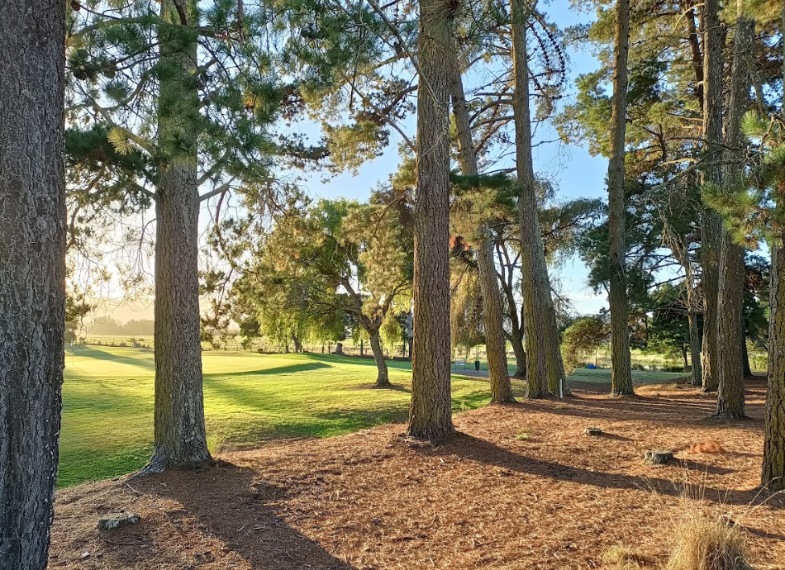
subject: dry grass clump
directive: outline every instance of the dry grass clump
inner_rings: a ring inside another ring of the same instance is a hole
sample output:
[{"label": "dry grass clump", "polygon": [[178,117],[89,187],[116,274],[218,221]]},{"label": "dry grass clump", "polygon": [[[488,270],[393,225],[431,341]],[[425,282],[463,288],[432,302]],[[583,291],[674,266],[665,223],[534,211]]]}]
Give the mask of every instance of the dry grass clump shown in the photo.
[{"label": "dry grass clump", "polygon": [[641,564],[647,561],[645,557],[628,547],[620,545],[613,545],[602,553],[601,559],[603,563],[603,568],[610,570],[639,570],[642,568]]},{"label": "dry grass clump", "polygon": [[748,561],[748,555],[743,534],[737,526],[730,524],[720,518],[711,518],[698,513],[692,513],[676,530],[676,541],[665,570],[751,570],[752,567]]}]

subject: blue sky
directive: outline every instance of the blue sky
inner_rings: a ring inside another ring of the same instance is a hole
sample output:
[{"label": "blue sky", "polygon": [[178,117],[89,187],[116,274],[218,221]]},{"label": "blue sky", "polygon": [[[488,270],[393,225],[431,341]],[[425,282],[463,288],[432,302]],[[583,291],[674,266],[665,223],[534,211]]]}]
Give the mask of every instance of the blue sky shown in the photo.
[{"label": "blue sky", "polygon": [[[590,155],[585,147],[558,143],[540,145],[534,149],[535,170],[557,184],[557,200],[566,200],[579,197],[604,197],[606,192],[604,180],[607,172],[607,159]],[[397,148],[402,139],[393,130],[390,145],[382,156],[363,165],[356,174],[342,174],[324,182],[318,174],[306,178],[304,185],[312,195],[324,197],[344,197],[365,200],[376,184],[385,179],[398,168],[399,160]],[[605,294],[597,296],[586,284],[587,269],[578,257],[571,257],[552,269],[552,277],[560,281],[562,290],[572,301],[576,312],[581,314],[598,312],[600,308],[607,305]],[[555,0],[549,3],[540,3],[540,8],[548,13],[548,18],[562,27],[588,22],[592,15],[572,9],[569,0]],[[564,96],[568,101],[572,95],[575,78],[580,74],[596,69],[598,65],[591,52],[568,50],[569,60],[568,92]],[[557,138],[553,129],[541,126],[536,138],[550,140]],[[413,133],[415,123],[411,120],[407,125]]]}]

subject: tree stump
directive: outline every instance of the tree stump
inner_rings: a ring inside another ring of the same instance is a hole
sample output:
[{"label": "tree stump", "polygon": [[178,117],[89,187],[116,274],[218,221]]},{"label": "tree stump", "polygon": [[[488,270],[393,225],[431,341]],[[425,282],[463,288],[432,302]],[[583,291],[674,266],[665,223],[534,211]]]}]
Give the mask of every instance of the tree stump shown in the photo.
[{"label": "tree stump", "polygon": [[668,450],[647,450],[645,453],[644,461],[649,464],[655,465],[659,465],[671,463],[674,459],[672,451]]},{"label": "tree stump", "polygon": [[603,432],[601,428],[597,427],[588,427],[586,428],[585,429],[585,434],[593,436],[598,436],[603,435]]},{"label": "tree stump", "polygon": [[99,530],[106,531],[112,530],[119,527],[132,525],[138,523],[141,517],[133,513],[127,513],[123,512],[121,513],[115,513],[107,515],[99,519],[97,527]]}]

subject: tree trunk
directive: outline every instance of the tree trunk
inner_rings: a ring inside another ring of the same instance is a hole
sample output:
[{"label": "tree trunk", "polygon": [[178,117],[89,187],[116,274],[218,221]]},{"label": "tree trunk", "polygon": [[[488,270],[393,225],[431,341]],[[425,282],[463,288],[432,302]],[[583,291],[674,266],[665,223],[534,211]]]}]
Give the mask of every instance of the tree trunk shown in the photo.
[{"label": "tree trunk", "polygon": [[381,388],[387,388],[391,386],[389,379],[388,368],[383,353],[379,331],[377,330],[368,330],[372,352],[377,368],[377,374],[376,387]]},{"label": "tree trunk", "polygon": [[418,55],[420,70],[417,115],[417,185],[414,210],[414,269],[413,292],[414,299],[412,385],[412,395],[407,433],[411,437],[433,441],[443,440],[453,432],[451,404],[449,237],[449,112],[450,70],[443,62],[449,61],[454,3],[446,0],[420,0],[420,33],[418,41]]},{"label": "tree trunk", "polygon": [[608,218],[610,241],[609,245],[610,279],[609,306],[611,319],[611,391],[614,396],[630,395],[634,393],[631,372],[626,267],[625,225],[626,221],[625,188],[625,143],[628,75],[627,68],[629,45],[629,0],[617,0],[614,57],[614,68],[611,131],[612,146],[608,172],[609,212]]},{"label": "tree trunk", "polygon": [[[771,254],[771,280],[770,303],[768,381],[762,475],[761,485],[773,492],[785,489],[785,251],[780,247],[774,247]],[[785,231],[780,231],[780,238],[785,238]],[[777,204],[778,209],[782,209],[785,204]],[[783,13],[783,24],[785,24],[785,13]]]},{"label": "tree trunk", "polygon": [[567,390],[548,272],[539,224],[535,181],[532,158],[528,62],[526,39],[527,14],[522,0],[511,0],[514,89],[513,100],[513,111],[515,123],[517,177],[520,190],[518,205],[521,236],[521,264],[528,389],[528,397],[539,398],[550,392],[563,397]]},{"label": "tree trunk", "polygon": [[520,331],[513,327],[510,337],[510,341],[515,356],[516,366],[516,370],[513,377],[520,378],[526,378],[526,354],[523,345],[523,339]]},{"label": "tree trunk", "polygon": [[743,374],[745,378],[752,377],[753,373],[751,367],[748,350],[747,348],[746,337],[742,334],[742,348],[741,346],[742,354],[742,358]]},{"label": "tree trunk", "polygon": [[[158,32],[161,39],[160,60],[171,72],[160,82],[159,109],[159,144],[164,158],[156,194],[155,299],[155,423],[154,428],[155,450],[147,471],[158,471],[169,468],[180,469],[195,468],[209,461],[210,455],[207,449],[203,403],[198,284],[198,231],[199,197],[197,183],[196,117],[191,114],[199,104],[194,80],[197,46],[193,35],[173,26]],[[180,23],[180,16],[174,9],[173,0],[165,0],[161,5],[161,17],[175,23]],[[195,19],[195,2],[190,0],[187,6],[188,17]]]},{"label": "tree trunk", "polygon": [[[770,306],[768,370],[768,388],[767,392],[763,458],[761,484],[773,492],[785,490],[785,252],[780,244],[785,243],[785,229],[779,228],[780,247],[772,247],[771,258]],[[785,210],[785,195],[780,191],[776,205],[780,214]],[[781,29],[785,31],[785,5],[783,5],[781,17]],[[783,82],[785,86],[785,42],[783,42]],[[782,109],[785,114],[785,93],[782,95]]]},{"label": "tree trunk", "polygon": [[[702,175],[703,183],[718,185],[722,182],[721,168],[722,138],[722,79],[723,59],[722,32],[718,14],[719,4],[718,0],[706,0],[703,9],[704,65],[704,79],[703,98],[704,102],[703,129],[705,154]],[[707,207],[703,207],[701,224],[701,249],[700,253],[703,272],[704,307],[702,365],[702,391],[716,391],[718,386],[718,355],[717,332],[719,262],[718,255],[720,249],[721,223],[718,215]]]},{"label": "tree trunk", "polygon": [[63,141],[65,6],[61,0],[31,0],[4,5],[0,25],[0,220],[0,567],[17,570],[37,570],[46,568],[58,461],[65,322],[65,199]]},{"label": "tree trunk", "polygon": [[[744,338],[743,303],[744,287],[744,253],[742,248],[734,243],[730,233],[722,230],[718,287],[718,306],[722,308],[718,315],[718,370],[718,399],[716,417],[734,419],[745,418],[744,383],[742,345]],[[741,173],[745,165],[744,139],[741,130],[742,117],[749,105],[749,73],[745,60],[752,47],[754,32],[754,22],[744,14],[743,0],[739,0],[731,84],[730,100],[726,133],[725,169],[723,186],[725,192],[733,192],[737,184],[741,183]]]},{"label": "tree trunk", "polygon": [[360,340],[360,356],[363,357],[364,355],[364,340],[362,337]]},{"label": "tree trunk", "polygon": [[689,372],[690,368],[688,357],[689,349],[689,345],[683,343],[682,347],[683,367],[683,372],[685,373]]},{"label": "tree trunk", "polygon": [[[484,223],[478,230],[478,234],[476,252],[480,285],[483,302],[483,323],[485,331],[486,350],[492,399],[492,403],[509,403],[514,401],[506,357],[506,341],[503,328],[503,312],[493,253],[493,244],[490,237],[490,230]],[[457,46],[453,58],[452,97],[453,109],[459,149],[459,162],[464,175],[475,176],[479,175],[478,163],[472,139],[469,113],[466,103],[460,68],[457,59]]]},{"label": "tree trunk", "polygon": [[688,311],[688,320],[690,340],[691,368],[691,386],[700,387],[702,382],[701,367],[701,343],[699,329],[698,317],[694,310]]}]

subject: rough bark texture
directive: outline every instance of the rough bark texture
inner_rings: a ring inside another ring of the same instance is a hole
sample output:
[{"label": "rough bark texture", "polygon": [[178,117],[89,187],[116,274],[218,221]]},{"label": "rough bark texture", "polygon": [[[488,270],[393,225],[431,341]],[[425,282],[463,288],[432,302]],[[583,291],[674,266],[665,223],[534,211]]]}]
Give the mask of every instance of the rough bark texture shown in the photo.
[{"label": "rough bark texture", "polygon": [[386,388],[391,386],[389,379],[388,368],[384,356],[382,348],[379,330],[369,330],[370,342],[372,351],[377,368],[377,373],[376,386],[380,388]]},{"label": "rough bark texture", "polygon": [[[768,382],[762,473],[762,485],[773,491],[785,491],[785,251],[782,246],[785,242],[785,229],[779,228],[779,243],[772,248],[771,257],[770,310],[769,335]],[[785,193],[780,191],[776,204],[781,216],[785,208]],[[783,82],[785,86],[785,42],[783,42]],[[785,30],[785,5],[784,3],[781,18],[782,30]],[[785,114],[785,94],[783,92],[782,113]]]},{"label": "rough bark texture", "polygon": [[[703,119],[704,151],[702,177],[703,183],[721,184],[722,122],[722,70],[723,66],[722,51],[723,36],[718,14],[719,4],[718,0],[706,0],[702,13],[703,17],[704,56]],[[702,390],[707,391],[716,391],[718,384],[717,368],[718,348],[717,343],[718,285],[719,257],[721,234],[721,224],[718,214],[704,206],[701,223],[701,261],[703,277],[704,305],[702,367]]]},{"label": "rough bark texture", "polygon": [[[197,182],[197,154],[195,125],[189,124],[188,109],[198,109],[198,96],[193,78],[197,48],[194,37],[173,31],[161,34],[160,60],[171,72],[160,83],[159,116],[159,141],[163,157],[159,183],[156,194],[155,299],[155,424],[154,429],[155,451],[148,468],[153,471],[169,468],[180,469],[195,468],[210,460],[206,439],[203,403],[198,284],[198,230],[199,198]],[[173,6],[173,0],[165,0],[161,6],[162,16],[177,24],[181,22],[180,16]],[[194,21],[196,14],[195,2],[188,3],[187,16]]]},{"label": "rough bark texture", "polygon": [[[762,486],[767,487],[772,491],[779,491],[785,489],[785,252],[782,247],[774,247],[772,252],[769,338],[768,383],[762,476]],[[785,239],[785,232],[780,232],[780,239]]]},{"label": "rough bark texture", "polygon": [[[481,292],[483,299],[483,321],[486,344],[486,353],[492,397],[492,403],[509,403],[514,401],[506,357],[506,341],[503,328],[503,312],[493,253],[493,244],[490,238],[490,230],[484,225],[478,229],[478,241],[476,251],[478,270]],[[471,134],[470,120],[461,77],[461,72],[458,65],[456,48],[452,70],[452,88],[451,93],[459,150],[459,161],[464,175],[479,176],[479,168]]]},{"label": "rough bark texture", "polygon": [[407,434],[412,437],[433,441],[443,440],[454,431],[451,414],[451,402],[449,252],[449,111],[450,71],[445,62],[450,61],[451,29],[454,3],[444,0],[420,0],[420,28],[418,56],[421,75],[418,93],[417,146],[417,185],[414,216],[414,270],[413,293],[414,298],[412,380],[412,395]]},{"label": "rough bark texture", "polygon": [[521,239],[521,267],[528,389],[528,397],[541,398],[549,392],[561,396],[568,392],[562,359],[550,283],[539,224],[531,143],[531,122],[526,40],[527,11],[522,0],[511,0],[514,90],[513,109],[515,124],[517,177],[520,188],[518,204]]},{"label": "rough bark texture", "polygon": [[[698,387],[702,385],[701,363],[701,343],[698,316],[696,312],[691,309],[688,313],[688,320],[690,340],[691,368],[691,382],[692,386]],[[688,304],[692,301],[688,295]]]},{"label": "rough bark texture", "polygon": [[65,4],[60,0],[28,0],[5,4],[0,19],[0,205],[0,568],[18,570],[38,570],[46,567],[57,467],[63,370],[65,249],[64,169],[62,156],[65,23]]},{"label": "rough bark texture", "polygon": [[[718,398],[716,416],[720,418],[745,418],[744,403],[744,378],[742,345],[744,341],[743,299],[744,289],[744,253],[742,248],[735,244],[731,235],[722,230],[718,277],[718,354],[717,358]],[[746,60],[752,47],[754,31],[754,22],[744,14],[743,1],[739,0],[731,82],[730,100],[726,131],[725,169],[723,183],[725,191],[732,192],[739,183],[745,160],[744,140],[741,131],[741,120],[749,105],[749,75]]]},{"label": "rough bark texture", "polygon": [[626,212],[625,199],[625,148],[627,93],[628,78],[627,67],[629,47],[629,0],[617,0],[614,57],[614,68],[611,131],[612,144],[608,172],[609,214],[609,237],[610,286],[609,303],[611,320],[611,390],[613,395],[633,395],[630,354],[626,269],[625,216]]}]

